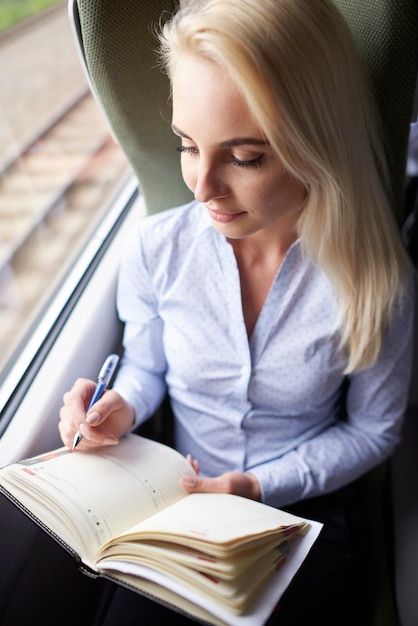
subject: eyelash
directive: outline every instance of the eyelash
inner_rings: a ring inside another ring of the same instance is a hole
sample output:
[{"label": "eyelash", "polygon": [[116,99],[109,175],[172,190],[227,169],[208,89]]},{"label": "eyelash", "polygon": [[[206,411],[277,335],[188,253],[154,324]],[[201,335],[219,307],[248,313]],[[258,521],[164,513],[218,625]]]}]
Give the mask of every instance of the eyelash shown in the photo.
[{"label": "eyelash", "polygon": [[[252,160],[240,160],[233,156],[231,157],[232,161],[232,164],[238,167],[248,168],[255,169],[261,167],[265,155],[261,153],[261,155]],[[195,154],[197,153],[197,149],[193,147],[189,146],[180,146],[175,149],[180,153]]]}]

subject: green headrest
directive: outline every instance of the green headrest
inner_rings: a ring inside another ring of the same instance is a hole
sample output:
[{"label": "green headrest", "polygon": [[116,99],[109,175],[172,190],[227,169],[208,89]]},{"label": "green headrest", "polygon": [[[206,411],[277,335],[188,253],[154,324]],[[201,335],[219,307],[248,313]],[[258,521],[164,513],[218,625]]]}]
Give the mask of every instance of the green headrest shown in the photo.
[{"label": "green headrest", "polygon": [[392,185],[394,193],[394,211],[399,223],[402,217],[407,147],[414,100],[418,58],[418,0],[334,0],[347,22],[355,39],[358,50],[368,72],[370,83],[378,104],[386,136],[386,147],[392,178]]},{"label": "green headrest", "polygon": [[175,10],[177,3],[169,0],[77,0],[86,65],[97,96],[101,103],[114,134],[130,162],[139,181],[149,214],[185,202],[193,196],[182,181],[179,158],[176,148],[178,142],[171,130],[171,109],[169,99],[169,81],[158,66],[155,52],[158,46],[154,31],[164,11],[168,18]]}]

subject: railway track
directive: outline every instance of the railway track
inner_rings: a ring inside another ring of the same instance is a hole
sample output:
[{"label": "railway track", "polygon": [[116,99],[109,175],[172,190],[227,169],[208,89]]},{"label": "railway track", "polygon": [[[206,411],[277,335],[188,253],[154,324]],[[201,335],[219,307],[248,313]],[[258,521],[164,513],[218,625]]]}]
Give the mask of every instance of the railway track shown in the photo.
[{"label": "railway track", "polygon": [[17,154],[14,159],[4,170],[0,176],[0,267],[10,262],[16,254],[37,229],[48,221],[50,215],[63,199],[66,192],[91,160],[101,151],[110,137],[105,123],[98,112],[97,106],[88,90],[64,112],[61,118],[53,122],[50,127],[27,149],[21,154]]},{"label": "railway track", "polygon": [[[71,41],[66,42],[67,33],[66,13],[61,10],[50,11],[45,19],[36,19],[30,28],[20,28],[0,41],[0,80],[7,89],[2,89],[2,107],[7,119],[13,123],[13,131],[19,141],[8,141],[7,125],[0,125],[0,372],[42,311],[98,224],[120,188],[131,174],[131,169],[121,150],[111,139],[106,122],[87,86]],[[47,65],[31,84],[8,64],[18,60],[25,76],[31,77],[27,58],[34,49]],[[41,48],[49,31],[55,39],[50,45],[63,47],[57,54],[57,68],[53,68],[50,50]],[[49,90],[51,107],[44,105],[46,85]],[[74,53],[75,60],[68,60],[70,53]],[[31,103],[23,111],[23,102]],[[65,85],[63,74],[68,75]],[[33,95],[33,88],[40,90]],[[23,45],[26,37],[29,45]]]},{"label": "railway track", "polygon": [[131,173],[131,169],[121,150],[110,137],[105,121],[92,96],[87,94],[76,103],[0,175],[0,371],[8,361],[20,340],[24,337],[45,306],[107,210],[111,202]]}]

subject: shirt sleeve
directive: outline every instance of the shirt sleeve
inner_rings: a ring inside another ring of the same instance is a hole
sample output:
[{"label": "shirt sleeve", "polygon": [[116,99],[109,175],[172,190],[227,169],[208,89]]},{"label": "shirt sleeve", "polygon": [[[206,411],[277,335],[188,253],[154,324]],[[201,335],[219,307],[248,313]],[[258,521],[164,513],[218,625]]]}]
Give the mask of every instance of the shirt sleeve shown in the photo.
[{"label": "shirt sleeve", "polygon": [[385,337],[380,358],[373,367],[349,376],[344,417],[318,434],[277,459],[252,467],[249,471],[259,480],[263,502],[280,507],[308,497],[314,497],[337,489],[358,478],[389,457],[400,440],[404,414],[407,403],[412,366],[413,340],[414,284],[398,307]]},{"label": "shirt sleeve", "polygon": [[135,229],[129,236],[119,271],[117,291],[117,306],[119,317],[124,324],[123,345],[123,355],[113,388],[134,406],[136,418],[134,428],[151,416],[161,404],[166,392],[165,376],[166,366],[162,339],[163,331],[163,323],[158,314],[158,308],[142,247],[139,229]]}]

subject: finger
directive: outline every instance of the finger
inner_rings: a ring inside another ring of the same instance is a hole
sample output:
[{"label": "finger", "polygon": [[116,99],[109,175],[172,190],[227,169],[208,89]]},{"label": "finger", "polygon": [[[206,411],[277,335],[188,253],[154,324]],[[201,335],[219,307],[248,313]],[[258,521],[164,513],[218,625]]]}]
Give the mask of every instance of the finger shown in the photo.
[{"label": "finger", "polygon": [[189,454],[187,454],[186,458],[189,463],[193,468],[197,475],[198,474],[200,473],[200,468],[199,463],[197,459],[193,459],[191,455]]},{"label": "finger", "polygon": [[83,422],[79,426],[79,431],[83,438],[80,443],[78,447],[82,444],[86,447],[95,447],[102,446],[115,445],[119,442],[118,438],[111,433],[107,431],[100,428],[95,427],[91,427],[87,424]]},{"label": "finger", "polygon": [[211,493],[226,493],[233,494],[257,500],[260,500],[261,495],[259,483],[255,476],[249,473],[242,473],[234,471],[228,472],[217,477],[211,478],[204,478],[197,476],[187,476],[183,477],[183,485],[188,492]]},{"label": "finger", "polygon": [[183,485],[189,492],[208,493],[228,493],[229,490],[225,482],[222,477],[210,478],[202,478],[198,476],[193,476],[187,475],[182,478]]},{"label": "finger", "polygon": [[112,445],[118,443],[118,439],[115,434],[110,431],[105,427],[110,425],[109,417],[118,409],[118,402],[119,396],[106,391],[102,398],[95,402],[88,412],[81,415],[81,419],[76,426],[76,429],[89,444],[93,446]]},{"label": "finger", "polygon": [[77,447],[80,449],[101,445],[109,445],[117,443],[118,440],[109,433],[103,430],[95,436],[92,426],[96,426],[106,419],[106,403],[103,408],[104,414],[99,413],[93,410],[86,416],[86,405],[88,406],[91,396],[97,386],[93,381],[86,379],[78,379],[71,389],[63,395],[64,406],[60,410],[60,416],[61,420],[59,427],[61,438],[66,446],[72,449],[75,435],[78,431],[83,438]]},{"label": "finger", "polygon": [[69,426],[71,425],[74,429],[74,434],[76,431],[79,423],[85,420],[85,416],[86,406],[88,406],[89,399],[95,388],[95,383],[86,379],[78,379],[70,391],[66,392],[63,396],[64,405],[60,412],[61,419]]},{"label": "finger", "polygon": [[64,445],[69,448],[72,448],[72,444],[76,428],[71,419],[66,415],[67,411],[65,407],[62,407],[60,411],[60,420],[58,424],[58,427],[61,439]]},{"label": "finger", "polygon": [[78,378],[75,382],[71,390],[64,394],[64,400],[67,395],[68,402],[63,401],[67,404],[81,404],[85,411],[89,404],[92,396],[96,387],[96,383],[90,379]]},{"label": "finger", "polygon": [[120,395],[116,392],[112,390],[105,390],[103,396],[92,405],[87,412],[85,422],[92,426],[98,426],[107,420],[110,416],[118,414],[128,406]]}]

